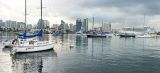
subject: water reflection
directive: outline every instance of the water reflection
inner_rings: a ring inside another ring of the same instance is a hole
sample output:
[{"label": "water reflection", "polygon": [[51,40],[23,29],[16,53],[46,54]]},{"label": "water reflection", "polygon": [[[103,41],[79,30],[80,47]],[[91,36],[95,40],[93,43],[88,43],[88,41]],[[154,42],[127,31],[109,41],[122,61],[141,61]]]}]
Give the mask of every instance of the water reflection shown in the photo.
[{"label": "water reflection", "polygon": [[5,53],[11,53],[12,49],[13,48],[2,48],[2,51]]},{"label": "water reflection", "polygon": [[48,41],[51,39],[49,37],[51,36],[47,34],[44,34],[43,37],[39,37],[40,42],[41,41],[45,41],[43,40]]},{"label": "water reflection", "polygon": [[[53,36],[48,35],[48,36],[41,40],[49,40],[54,41],[57,43],[55,44],[61,43],[57,46],[59,46],[59,48],[53,48],[57,51],[50,51],[31,53],[25,53],[17,54],[11,58],[12,68],[12,72],[15,73],[159,73],[160,71],[159,69],[160,65],[160,51],[159,47],[160,39],[148,39],[128,38],[121,38],[117,37],[107,38],[88,38],[84,36],[74,35]],[[0,64],[9,68],[10,65],[3,64],[5,63],[9,63],[10,61],[10,55],[3,54],[5,53],[9,53],[10,49],[2,49],[2,52],[0,53],[1,57],[0,60]],[[75,46],[72,48],[68,47],[71,45]],[[5,71],[8,69],[4,70]]]},{"label": "water reflection", "polygon": [[12,57],[12,63],[13,73],[41,73],[43,72],[43,68],[45,68],[45,66],[43,64],[48,58],[53,57],[57,57],[57,53],[52,50],[48,50],[50,51],[37,52],[33,53],[18,53],[13,56]]},{"label": "water reflection", "polygon": [[75,42],[76,40],[76,44],[77,48],[81,47],[85,47],[88,46],[88,38],[80,35],[77,35],[76,38]]}]

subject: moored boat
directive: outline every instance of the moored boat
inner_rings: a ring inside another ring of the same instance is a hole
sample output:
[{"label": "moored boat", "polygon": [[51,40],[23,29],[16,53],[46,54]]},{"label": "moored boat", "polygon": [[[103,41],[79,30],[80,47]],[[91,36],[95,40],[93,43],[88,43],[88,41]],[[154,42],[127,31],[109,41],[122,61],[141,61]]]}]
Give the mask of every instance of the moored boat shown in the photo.
[{"label": "moored boat", "polygon": [[135,37],[140,38],[155,38],[156,36],[156,35],[144,34],[142,35],[138,35]]},{"label": "moored boat", "polygon": [[37,38],[24,39],[18,38],[19,39],[14,39],[13,42],[13,51],[17,53],[20,52],[35,52],[40,51],[49,50],[54,48],[54,42],[46,41],[38,41]]}]

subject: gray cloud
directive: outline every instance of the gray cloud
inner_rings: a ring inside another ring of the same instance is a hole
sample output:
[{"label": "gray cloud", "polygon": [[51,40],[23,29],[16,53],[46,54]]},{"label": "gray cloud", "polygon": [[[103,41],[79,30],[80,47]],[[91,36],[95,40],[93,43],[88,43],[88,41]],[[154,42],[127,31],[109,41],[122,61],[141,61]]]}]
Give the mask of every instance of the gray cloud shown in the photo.
[{"label": "gray cloud", "polygon": [[[143,17],[145,14],[147,18],[150,19],[155,19],[159,18],[154,16],[160,16],[160,0],[43,0],[43,6],[47,8],[43,9],[43,17],[47,19],[48,18],[50,18],[51,25],[55,21],[52,19],[58,18],[60,23],[60,19],[63,19],[67,21],[65,22],[68,22],[65,18],[69,19],[67,20],[72,20],[73,23],[75,23],[75,19],[80,18],[89,18],[90,22],[92,22],[92,17],[94,16],[96,20],[97,24],[100,24],[102,20],[105,22],[110,22],[118,24],[118,23],[123,25],[125,20],[127,22],[124,24],[133,25],[139,25],[143,24]],[[40,0],[36,0],[32,1],[33,0],[28,0],[29,7],[28,9],[28,13],[31,14],[27,17],[29,18],[28,21],[35,19],[33,24],[36,24],[38,19],[40,15],[40,13],[38,9],[40,5]],[[8,6],[10,5],[9,3],[7,7],[5,4],[6,9],[13,6]],[[23,8],[24,7],[20,7],[22,8],[18,8],[20,11],[24,11],[19,9]],[[18,0],[22,2],[22,3],[19,4],[23,4],[23,2],[24,1]],[[158,23],[157,19],[155,24]],[[153,24],[153,22],[155,21],[151,20]],[[13,1],[11,0],[6,0],[9,1]],[[33,22],[32,20],[31,23]],[[17,9],[16,11],[18,11]],[[148,21],[149,23],[149,20]]]},{"label": "gray cloud", "polygon": [[145,13],[149,15],[155,15],[160,14],[160,7],[159,9],[160,5],[160,0],[87,0],[86,2],[82,3],[83,8],[84,7],[91,8],[103,8],[114,7],[118,9],[120,9],[118,10],[129,14],[143,14]]}]

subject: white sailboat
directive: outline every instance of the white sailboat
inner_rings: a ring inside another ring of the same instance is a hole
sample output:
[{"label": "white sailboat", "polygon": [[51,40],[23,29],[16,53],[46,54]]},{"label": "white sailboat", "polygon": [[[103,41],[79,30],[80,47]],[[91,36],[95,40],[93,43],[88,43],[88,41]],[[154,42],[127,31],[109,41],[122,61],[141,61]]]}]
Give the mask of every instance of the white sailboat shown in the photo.
[{"label": "white sailboat", "polygon": [[[40,41],[38,40],[38,36],[32,35],[28,35],[25,33],[24,35],[20,35],[23,37],[19,37],[17,38],[12,40],[12,41],[9,45],[10,46],[13,48],[13,53],[24,52],[35,52],[40,51],[49,50],[54,48],[54,42],[46,41]],[[26,0],[25,1],[25,25],[26,23]],[[41,24],[42,22],[42,0],[41,1]],[[5,46],[9,46],[7,45],[5,45]]]},{"label": "white sailboat", "polygon": [[12,52],[35,52],[40,51],[49,50],[54,48],[54,42],[46,41],[40,41],[36,39],[38,39],[36,36],[35,38],[23,39],[14,39],[13,42],[13,47],[14,51]]},{"label": "white sailboat", "polygon": [[[143,32],[143,33],[135,36],[138,38],[153,38],[158,37],[154,34],[151,34],[147,32]],[[145,14],[144,17],[144,22],[143,27],[146,28],[144,27],[145,23]]]}]

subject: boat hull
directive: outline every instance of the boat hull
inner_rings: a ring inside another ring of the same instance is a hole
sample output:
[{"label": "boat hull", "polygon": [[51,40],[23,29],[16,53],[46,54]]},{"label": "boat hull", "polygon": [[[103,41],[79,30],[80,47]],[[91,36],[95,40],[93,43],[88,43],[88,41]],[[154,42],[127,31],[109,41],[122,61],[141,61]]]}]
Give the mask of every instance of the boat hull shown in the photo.
[{"label": "boat hull", "polygon": [[20,53],[33,52],[43,51],[48,50],[54,49],[54,44],[48,44],[48,45],[34,46],[14,46],[14,49],[15,53]]},{"label": "boat hull", "polygon": [[88,38],[105,38],[107,36],[105,35],[87,35]]},{"label": "boat hull", "polygon": [[135,35],[118,35],[121,37],[135,37]]}]

